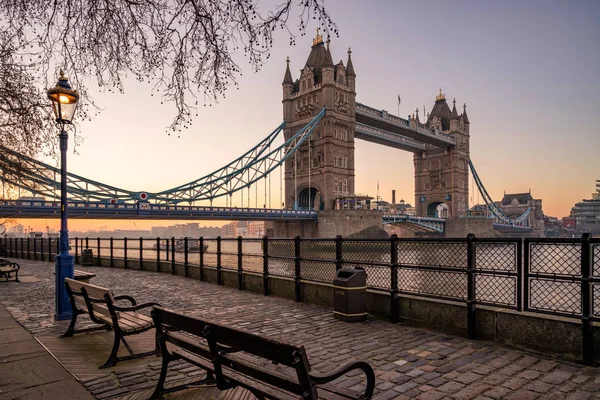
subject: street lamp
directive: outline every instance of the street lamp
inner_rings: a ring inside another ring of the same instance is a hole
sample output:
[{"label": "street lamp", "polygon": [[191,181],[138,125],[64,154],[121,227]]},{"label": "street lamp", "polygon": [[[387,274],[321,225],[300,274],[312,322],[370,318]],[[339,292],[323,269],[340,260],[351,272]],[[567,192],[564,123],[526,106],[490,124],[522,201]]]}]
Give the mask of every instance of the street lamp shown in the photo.
[{"label": "street lamp", "polygon": [[48,98],[52,101],[52,105],[56,120],[60,127],[61,131],[59,136],[60,140],[61,160],[61,223],[59,247],[59,253],[55,258],[55,320],[62,320],[70,319],[72,315],[71,307],[64,284],[64,278],[73,278],[74,274],[74,263],[73,256],[69,254],[69,243],[67,225],[67,158],[66,154],[68,142],[68,135],[65,129],[65,125],[71,125],[79,97],[77,91],[72,89],[62,70],[56,86],[47,91]]}]

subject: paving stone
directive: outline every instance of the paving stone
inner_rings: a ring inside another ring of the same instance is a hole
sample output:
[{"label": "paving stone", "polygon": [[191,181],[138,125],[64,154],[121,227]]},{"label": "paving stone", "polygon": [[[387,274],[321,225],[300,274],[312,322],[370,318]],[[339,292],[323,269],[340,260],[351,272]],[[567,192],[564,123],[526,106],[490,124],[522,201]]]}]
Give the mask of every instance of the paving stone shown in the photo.
[{"label": "paving stone", "polygon": [[443,398],[447,395],[445,393],[439,392],[435,390],[431,390],[420,394],[416,397],[416,399],[421,400],[438,400]]},{"label": "paving stone", "polygon": [[465,387],[456,393],[453,394],[452,398],[459,400],[463,400],[471,399],[477,395],[482,393],[490,388],[490,386],[484,383],[480,382],[475,382]]},{"label": "paving stone", "polygon": [[495,387],[491,389],[482,394],[493,399],[500,399],[507,395],[507,394],[511,393],[511,390],[507,388],[501,387]]},{"label": "paving stone", "polygon": [[544,372],[548,372],[558,366],[558,363],[554,361],[548,360],[542,360],[532,366],[531,365],[531,369],[540,371]]},{"label": "paving stone", "polygon": [[451,381],[448,382],[442,385],[437,388],[438,391],[443,392],[447,394],[452,394],[457,392],[466,386],[462,383]]},{"label": "paving stone", "polygon": [[454,379],[455,380],[462,383],[467,384],[471,383],[477,380],[482,378],[482,376],[481,375],[470,372],[462,374],[461,374]]},{"label": "paving stone", "polygon": [[507,388],[512,390],[516,390],[520,388],[529,381],[526,380],[521,378],[516,377],[514,378],[510,378],[501,385]]},{"label": "paving stone", "polygon": [[419,386],[418,385],[412,382],[408,382],[401,385],[396,386],[392,389],[395,391],[399,393],[404,393],[413,388],[417,386]]},{"label": "paving stone", "polygon": [[531,382],[527,384],[523,387],[523,389],[531,391],[538,393],[545,393],[552,389],[554,386],[543,382],[541,381],[534,381],[536,382]]},{"label": "paving stone", "polygon": [[557,370],[545,376],[541,379],[543,382],[556,385],[561,384],[566,381],[570,379],[572,377],[572,373],[565,371],[559,370]]},{"label": "paving stone", "polygon": [[586,400],[591,398],[592,394],[589,392],[577,390],[574,393],[568,394],[566,398],[569,400]]},{"label": "paving stone", "polygon": [[532,392],[525,390],[520,390],[509,394],[504,398],[507,400],[534,400],[540,397],[541,396],[537,393]]},{"label": "paving stone", "polygon": [[536,379],[542,375],[541,372],[532,370],[525,370],[517,375],[517,377],[522,378],[528,380],[532,380]]}]

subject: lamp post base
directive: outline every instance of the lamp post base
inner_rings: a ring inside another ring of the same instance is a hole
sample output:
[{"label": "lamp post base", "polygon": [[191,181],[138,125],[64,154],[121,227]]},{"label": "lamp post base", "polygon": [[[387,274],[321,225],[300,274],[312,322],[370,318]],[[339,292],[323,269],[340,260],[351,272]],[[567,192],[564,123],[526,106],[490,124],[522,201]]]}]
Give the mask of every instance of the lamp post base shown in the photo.
[{"label": "lamp post base", "polygon": [[74,257],[67,253],[59,253],[55,258],[55,312],[54,316],[55,320],[67,320],[72,318],[72,310],[67,291],[64,285],[64,278],[73,278],[74,274]]}]

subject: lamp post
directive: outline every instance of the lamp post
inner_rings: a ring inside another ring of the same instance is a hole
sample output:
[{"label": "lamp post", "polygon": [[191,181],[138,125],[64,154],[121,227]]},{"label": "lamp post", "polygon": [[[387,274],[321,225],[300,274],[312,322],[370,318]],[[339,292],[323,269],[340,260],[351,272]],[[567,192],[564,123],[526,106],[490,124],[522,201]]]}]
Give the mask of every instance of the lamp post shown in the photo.
[{"label": "lamp post", "polygon": [[73,256],[69,254],[69,244],[67,224],[67,157],[66,153],[68,145],[68,135],[65,129],[65,125],[71,125],[79,97],[77,91],[72,89],[62,70],[56,86],[47,91],[48,98],[52,101],[52,105],[56,120],[60,127],[61,173],[61,223],[59,247],[59,253],[55,258],[55,320],[62,320],[70,319],[72,315],[71,307],[64,284],[64,278],[73,278],[74,274],[74,263]]}]

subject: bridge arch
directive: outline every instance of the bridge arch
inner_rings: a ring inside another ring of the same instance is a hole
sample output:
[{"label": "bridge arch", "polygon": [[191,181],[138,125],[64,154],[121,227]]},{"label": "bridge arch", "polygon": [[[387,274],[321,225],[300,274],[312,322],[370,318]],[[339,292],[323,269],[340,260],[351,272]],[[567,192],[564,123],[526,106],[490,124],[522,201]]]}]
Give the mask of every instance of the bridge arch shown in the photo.
[{"label": "bridge arch", "polygon": [[451,210],[448,204],[444,202],[436,201],[438,202],[431,202],[427,207],[427,211],[426,216],[436,218],[447,218],[451,217]]},{"label": "bridge arch", "polygon": [[306,210],[321,209],[323,208],[323,203],[322,198],[320,194],[320,190],[316,187],[312,186],[307,186],[298,189],[298,208]]}]

